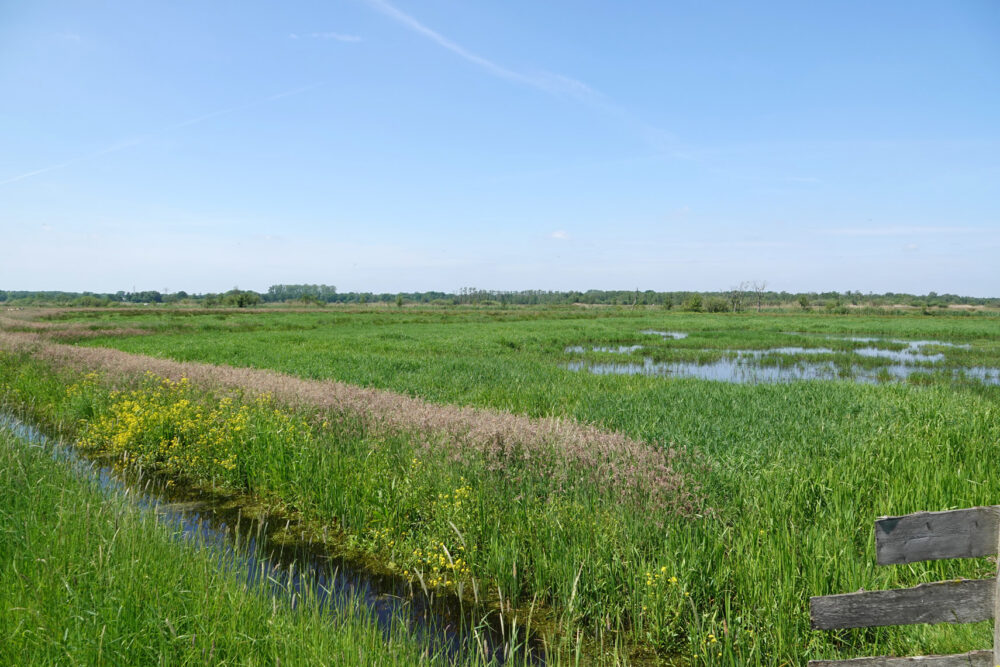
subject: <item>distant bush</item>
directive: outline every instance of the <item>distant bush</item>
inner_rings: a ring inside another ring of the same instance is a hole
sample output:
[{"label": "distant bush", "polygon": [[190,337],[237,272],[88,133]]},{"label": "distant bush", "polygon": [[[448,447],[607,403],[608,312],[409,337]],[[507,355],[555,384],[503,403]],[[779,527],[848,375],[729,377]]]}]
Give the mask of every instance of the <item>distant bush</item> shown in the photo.
[{"label": "distant bush", "polygon": [[833,300],[828,300],[825,304],[826,311],[833,314],[847,314],[849,311],[847,307],[838,299]]},{"label": "distant bush", "polygon": [[728,312],[730,308],[729,304],[726,300],[719,297],[710,297],[705,303],[705,311],[713,313]]},{"label": "distant bush", "polygon": [[105,307],[110,304],[110,300],[106,298],[101,298],[91,295],[86,295],[76,298],[71,302],[73,306],[84,307]]},{"label": "distant bush", "polygon": [[251,291],[243,291],[235,289],[226,293],[221,300],[222,305],[230,305],[242,308],[259,305],[261,298],[258,293]]},{"label": "distant bush", "polygon": [[702,312],[703,306],[702,298],[700,294],[693,294],[685,300],[682,306],[683,310],[691,312]]}]

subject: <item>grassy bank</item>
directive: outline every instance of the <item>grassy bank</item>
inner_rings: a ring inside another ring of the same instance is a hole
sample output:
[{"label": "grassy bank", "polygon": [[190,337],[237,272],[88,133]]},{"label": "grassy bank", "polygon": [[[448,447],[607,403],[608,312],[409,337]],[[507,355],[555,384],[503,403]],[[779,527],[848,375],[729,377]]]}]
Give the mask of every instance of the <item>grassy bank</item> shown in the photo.
[{"label": "grassy bank", "polygon": [[[543,595],[570,626],[615,631],[667,653],[679,650],[697,663],[778,665],[816,657],[953,652],[990,645],[986,625],[903,628],[825,634],[808,629],[808,596],[895,587],[960,576],[990,576],[993,565],[983,560],[876,568],[871,523],[879,515],[997,503],[1000,479],[993,464],[1000,435],[997,389],[931,379],[927,384],[857,385],[846,381],[754,386],[642,377],[602,377],[565,370],[567,345],[657,344],[638,332],[647,328],[688,332],[690,337],[667,344],[682,351],[803,345],[802,331],[820,339],[805,345],[848,347],[825,336],[870,335],[967,343],[971,348],[940,348],[956,364],[1000,365],[997,320],[989,317],[725,316],[631,313],[523,312],[315,313],[106,316],[100,323],[147,329],[156,334],[87,342],[172,358],[271,368],[304,377],[333,378],[448,402],[505,409],[524,414],[569,416],[622,432],[658,448],[672,445],[697,457],[687,471],[698,476],[708,509],[691,516],[664,510],[618,508],[598,483],[587,480],[568,490],[534,486],[531,464],[493,470],[470,461],[436,463],[406,450],[355,477],[344,507],[318,506],[316,512],[338,517],[362,540],[410,541],[414,526],[432,525],[427,515],[447,516],[439,534],[443,543],[454,522],[477,556],[467,559],[472,575],[496,578],[506,599],[524,602]],[[451,482],[408,497],[401,492],[441,478]],[[325,481],[304,479],[294,488],[312,493]],[[457,490],[469,514],[450,514]],[[375,507],[411,509],[383,520]],[[370,446],[375,457],[389,446]]]},{"label": "grassy bank", "polygon": [[[530,622],[547,643],[551,658],[574,655],[579,643],[605,643],[612,663],[636,628],[632,620],[645,621],[662,652],[673,652],[690,639],[676,624],[691,613],[687,598],[661,602],[641,583],[642,573],[658,564],[661,528],[642,520],[643,507],[625,504],[619,490],[578,483],[554,459],[522,458],[519,450],[482,457],[476,451],[458,452],[446,442],[421,439],[418,433],[376,434],[343,415],[291,410],[264,396],[212,393],[185,380],[175,382],[152,376],[108,376],[55,367],[25,355],[0,353],[0,383],[5,401],[31,419],[77,440],[81,446],[152,468],[188,483],[245,492],[276,508],[305,518],[316,532],[340,537],[335,544],[427,589],[501,608],[523,626]],[[630,545],[631,563],[619,557],[623,545]],[[595,659],[605,652],[598,646],[587,650]],[[649,617],[638,611],[648,604]],[[586,630],[586,641],[575,633]]]},{"label": "grassy bank", "polygon": [[0,663],[12,665],[126,664],[273,665],[277,664],[378,665],[448,664],[400,627],[386,636],[361,603],[349,603],[339,612],[321,614],[310,591],[305,591],[296,609],[245,586],[246,575],[221,568],[216,556],[174,538],[174,528],[163,525],[122,497],[103,494],[93,479],[72,470],[68,461],[54,459],[47,448],[28,443],[0,426]]}]

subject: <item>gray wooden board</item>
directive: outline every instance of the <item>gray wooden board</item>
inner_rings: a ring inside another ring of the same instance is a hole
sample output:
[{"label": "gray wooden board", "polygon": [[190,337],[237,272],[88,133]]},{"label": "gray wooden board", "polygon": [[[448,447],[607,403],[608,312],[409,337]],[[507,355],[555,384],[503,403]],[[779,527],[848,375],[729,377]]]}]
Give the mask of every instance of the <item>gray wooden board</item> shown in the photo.
[{"label": "gray wooden board", "polygon": [[[994,589],[994,622],[993,651],[992,662],[994,666],[1000,665],[1000,558],[998,558],[998,563],[996,581],[997,583]],[[1000,554],[1000,537],[998,537],[997,549]]]},{"label": "gray wooden board", "polygon": [[904,589],[862,592],[810,598],[812,625],[814,629],[830,629],[930,623],[969,623],[993,618],[994,608],[995,578],[981,580],[961,580],[930,583]]},{"label": "gray wooden board", "polygon": [[879,565],[897,564],[949,558],[973,558],[997,553],[998,529],[1000,522],[1000,505],[938,512],[922,512],[895,517],[881,517],[875,523],[877,561]]},{"label": "gray wooden board", "polygon": [[944,656],[888,657],[870,657],[842,660],[815,660],[808,663],[809,667],[993,667],[992,656],[992,651],[986,650]]}]

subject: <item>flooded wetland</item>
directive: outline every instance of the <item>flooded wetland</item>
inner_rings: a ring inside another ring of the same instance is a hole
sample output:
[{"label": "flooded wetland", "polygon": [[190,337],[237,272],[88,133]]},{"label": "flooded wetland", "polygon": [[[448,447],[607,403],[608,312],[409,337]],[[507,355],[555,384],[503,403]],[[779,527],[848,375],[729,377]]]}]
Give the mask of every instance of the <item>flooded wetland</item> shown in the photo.
[{"label": "flooded wetland", "polygon": [[[760,349],[727,349],[695,348],[699,338],[691,338],[685,347],[657,344],[620,345],[616,347],[575,345],[565,348],[566,353],[574,356],[585,355],[589,352],[628,355],[631,359],[625,362],[603,362],[585,358],[572,360],[565,366],[570,370],[605,375],[610,374],[689,378],[738,383],[790,382],[808,380],[844,380],[867,383],[918,380],[932,376],[997,385],[1000,381],[1000,368],[975,365],[963,366],[947,360],[945,350],[971,350],[971,345],[935,340],[907,340],[871,337],[828,337],[821,337],[841,343],[838,349],[820,346],[806,347],[790,345]],[[661,335],[668,341],[687,338],[688,334],[676,332],[670,334],[646,330],[638,333]],[[789,338],[815,340],[816,336],[797,333],[785,333]]]},{"label": "flooded wetland", "polygon": [[[921,317],[808,314],[710,315],[643,309],[416,308],[397,311],[359,308],[310,311],[66,310],[0,322],[0,391],[7,411],[80,448],[85,477],[95,478],[107,505],[121,497],[166,530],[169,559],[203,558],[241,601],[234,609],[316,638],[325,626],[367,643],[373,664],[777,664],[866,653],[937,652],[989,642],[986,625],[888,629],[875,635],[849,630],[836,638],[809,630],[807,597],[848,590],[889,588],[945,578],[988,576],[994,566],[987,561],[931,562],[900,571],[874,567],[866,546],[873,516],[994,503],[1000,483],[991,470],[1000,436],[1000,321],[994,315]],[[178,632],[186,651],[236,651],[204,629]],[[38,435],[22,429],[9,457],[38,451]],[[319,650],[322,640],[309,639],[296,650]],[[173,610],[169,618],[202,618]]]}]

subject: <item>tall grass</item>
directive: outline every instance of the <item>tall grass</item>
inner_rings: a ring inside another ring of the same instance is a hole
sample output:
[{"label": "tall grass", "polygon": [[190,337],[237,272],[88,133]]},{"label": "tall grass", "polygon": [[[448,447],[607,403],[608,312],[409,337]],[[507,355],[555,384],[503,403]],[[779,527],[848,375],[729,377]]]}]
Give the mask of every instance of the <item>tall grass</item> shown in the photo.
[{"label": "tall grass", "polygon": [[449,665],[448,656],[434,650],[399,624],[386,634],[360,601],[348,602],[335,613],[321,612],[312,590],[301,591],[296,607],[246,586],[246,575],[222,568],[216,555],[174,538],[173,529],[121,496],[108,496],[90,479],[40,446],[27,443],[0,426],[0,663],[8,665],[124,664],[247,665],[304,664],[329,665]]},{"label": "tall grass", "polygon": [[[998,365],[1000,335],[995,318],[833,317],[824,315],[726,316],[620,313],[598,318],[560,311],[553,316],[417,313],[363,315],[323,314],[273,314],[221,319],[161,315],[142,321],[122,318],[121,325],[160,328],[158,335],[87,342],[177,358],[271,368],[304,377],[332,378],[409,393],[437,401],[498,408],[535,416],[570,416],[654,445],[687,451],[685,471],[700,481],[705,505],[696,515],[617,506],[600,483],[587,479],[568,490],[540,485],[529,463],[494,470],[470,460],[413,456],[424,450],[405,438],[358,439],[355,434],[324,447],[326,434],[301,452],[310,465],[337,470],[342,480],[294,475],[278,495],[302,494],[317,517],[337,517],[356,540],[400,565],[400,542],[415,550],[414,534],[444,542],[449,550],[464,541],[472,574],[498,583],[505,599],[525,606],[535,599],[547,600],[563,627],[626,637],[668,654],[678,650],[697,663],[779,665],[817,657],[954,652],[988,646],[991,636],[986,625],[900,628],[824,633],[809,630],[808,596],[902,586],[957,576],[988,576],[994,566],[982,559],[876,568],[871,523],[878,515],[998,503],[1000,479],[994,464],[1000,435],[999,391],[932,379],[930,386],[863,386],[840,381],[755,386],[641,377],[600,377],[566,371],[564,347],[579,344],[657,344],[636,332],[648,328],[689,331],[689,339],[667,343],[683,350],[801,344],[789,331],[941,339],[972,344],[971,350],[944,349],[955,362]],[[341,496],[327,498],[327,485]]]},{"label": "tall grass", "polygon": [[[639,515],[643,508],[618,504],[622,496],[616,490],[571,483],[545,469],[538,470],[533,460],[514,457],[498,468],[494,458],[455,455],[454,450],[415,438],[413,433],[375,434],[343,416],[296,413],[264,397],[216,396],[189,383],[150,377],[118,377],[119,386],[107,386],[108,377],[56,369],[27,356],[0,353],[0,384],[7,402],[32,418],[77,439],[82,446],[158,470],[184,482],[244,491],[279,509],[305,518],[317,535],[330,533],[342,539],[333,542],[351,553],[377,559],[381,567],[420,586],[501,612],[508,623],[533,624],[552,656],[569,655],[581,641],[574,636],[581,624],[618,651],[633,599],[605,608],[604,599],[630,589],[642,560],[617,564],[615,572],[604,571],[621,543],[634,542],[640,554],[659,529],[640,520],[618,525],[621,514]],[[580,582],[592,567],[598,574]]]}]

